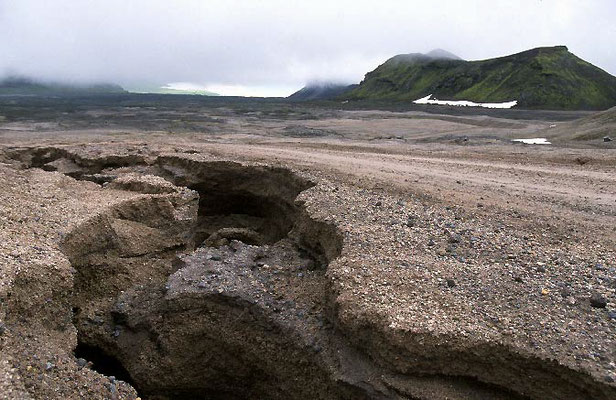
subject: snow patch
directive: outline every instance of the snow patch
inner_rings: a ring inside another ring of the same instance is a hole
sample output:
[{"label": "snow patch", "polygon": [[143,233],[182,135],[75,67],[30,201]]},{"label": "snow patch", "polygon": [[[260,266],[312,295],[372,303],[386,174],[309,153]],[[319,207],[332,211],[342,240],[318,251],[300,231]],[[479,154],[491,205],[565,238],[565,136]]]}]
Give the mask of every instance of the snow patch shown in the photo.
[{"label": "snow patch", "polygon": [[497,103],[477,103],[470,101],[465,100],[453,101],[454,100],[449,101],[445,100],[431,99],[432,94],[414,101],[412,103],[419,104],[427,104],[446,105],[459,106],[474,107],[478,107],[498,109],[508,109],[514,107],[517,103],[517,99],[509,102]]},{"label": "snow patch", "polygon": [[513,139],[514,142],[520,142],[526,144],[548,145],[552,144],[545,138],[529,138],[527,139]]}]

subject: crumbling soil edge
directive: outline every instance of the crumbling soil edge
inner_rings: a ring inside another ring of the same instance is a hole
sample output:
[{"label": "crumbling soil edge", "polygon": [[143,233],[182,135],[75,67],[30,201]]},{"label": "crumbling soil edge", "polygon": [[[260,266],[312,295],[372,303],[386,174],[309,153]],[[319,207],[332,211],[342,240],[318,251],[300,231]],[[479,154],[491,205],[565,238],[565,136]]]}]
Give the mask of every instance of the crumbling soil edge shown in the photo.
[{"label": "crumbling soil edge", "polygon": [[[484,381],[498,384],[535,398],[561,397],[566,395],[570,398],[611,398],[614,394],[613,388],[598,382],[588,375],[561,366],[555,361],[539,359],[532,355],[521,355],[514,349],[479,343],[468,342],[460,338],[433,338],[429,335],[421,337],[415,333],[381,332],[379,323],[371,327],[364,326],[358,327],[353,322],[345,321],[339,318],[336,322],[338,327],[360,348],[365,349],[381,366],[393,369],[401,373],[468,375]],[[527,364],[531,359],[535,367],[533,370],[539,374],[550,371],[546,380],[541,379],[529,381],[521,376],[528,373]],[[121,157],[108,162],[112,166],[124,166],[131,165],[129,161]],[[496,355],[498,356],[499,362],[480,363]],[[421,354],[431,354],[430,360],[418,360]],[[137,164],[150,165],[141,157],[137,157]],[[86,160],[93,172],[99,167]],[[76,160],[68,150],[63,156]],[[494,367],[499,368],[500,377],[495,376]],[[511,387],[514,379],[517,384],[521,382],[522,386]],[[476,366],[473,371],[469,374],[469,366]],[[443,342],[448,342],[447,347],[443,347]],[[426,343],[429,343],[428,351],[426,353]],[[434,363],[436,355],[438,366]],[[501,361],[508,361],[507,366]],[[552,369],[559,370],[552,373]]]}]

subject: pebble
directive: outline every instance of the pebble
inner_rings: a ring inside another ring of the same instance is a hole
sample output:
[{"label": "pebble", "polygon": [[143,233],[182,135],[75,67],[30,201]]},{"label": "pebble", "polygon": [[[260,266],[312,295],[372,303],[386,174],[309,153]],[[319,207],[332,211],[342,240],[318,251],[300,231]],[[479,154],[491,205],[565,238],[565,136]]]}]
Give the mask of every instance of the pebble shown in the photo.
[{"label": "pebble", "polygon": [[113,397],[113,398],[117,398],[116,397],[118,393],[116,385],[113,382],[108,384],[108,388],[111,393]]},{"label": "pebble", "polygon": [[592,307],[597,308],[605,308],[607,305],[607,301],[604,297],[599,294],[593,294],[590,299],[590,303]]},{"label": "pebble", "polygon": [[450,234],[449,239],[450,243],[460,243],[462,240],[462,238],[460,234],[454,233],[452,234]]},{"label": "pebble", "polygon": [[451,288],[455,287],[456,286],[456,282],[452,279],[447,279],[446,282],[447,286]]},{"label": "pebble", "polygon": [[0,322],[0,336],[4,334],[6,331],[6,325],[4,323]]},{"label": "pebble", "polygon": [[608,314],[608,318],[616,320],[616,311],[609,311]]},{"label": "pebble", "polygon": [[88,362],[88,361],[82,358],[78,358],[77,361],[77,365],[82,368],[86,366]]}]

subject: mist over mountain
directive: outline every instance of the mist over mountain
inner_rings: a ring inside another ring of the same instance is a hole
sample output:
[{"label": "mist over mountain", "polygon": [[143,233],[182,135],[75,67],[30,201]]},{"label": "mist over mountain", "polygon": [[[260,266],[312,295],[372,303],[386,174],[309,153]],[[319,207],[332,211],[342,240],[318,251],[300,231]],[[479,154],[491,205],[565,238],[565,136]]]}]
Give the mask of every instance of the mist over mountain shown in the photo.
[{"label": "mist over mountain", "polygon": [[126,90],[117,84],[105,83],[83,84],[72,84],[64,82],[51,82],[41,81],[25,77],[11,76],[0,80],[0,95],[69,95],[126,93]]},{"label": "mist over mountain", "polygon": [[349,85],[345,84],[329,83],[313,83],[307,85],[298,91],[287,97],[290,100],[298,101],[317,100],[324,100],[333,99],[357,87],[357,84],[353,84]]},{"label": "mist over mountain", "polygon": [[447,59],[458,60],[462,60],[462,58],[446,50],[442,49],[435,49],[431,51],[425,54],[425,55],[434,59]]}]

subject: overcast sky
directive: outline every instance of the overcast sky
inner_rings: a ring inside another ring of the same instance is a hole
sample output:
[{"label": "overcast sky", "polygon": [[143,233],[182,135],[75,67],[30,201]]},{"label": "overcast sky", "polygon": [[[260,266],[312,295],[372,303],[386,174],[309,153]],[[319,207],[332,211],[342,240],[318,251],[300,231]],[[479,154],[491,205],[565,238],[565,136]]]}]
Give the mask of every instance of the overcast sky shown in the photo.
[{"label": "overcast sky", "polygon": [[116,82],[124,86],[161,85],[177,82],[193,83],[226,94],[253,95],[287,95],[310,81],[360,82],[364,74],[395,54],[428,51],[435,48],[443,48],[469,60],[489,58],[508,54],[539,46],[564,44],[575,54],[616,75],[616,0],[532,0],[520,1],[474,0],[404,1],[266,0],[262,1],[216,0],[100,0],[0,0],[0,75],[17,74],[52,80]]}]

